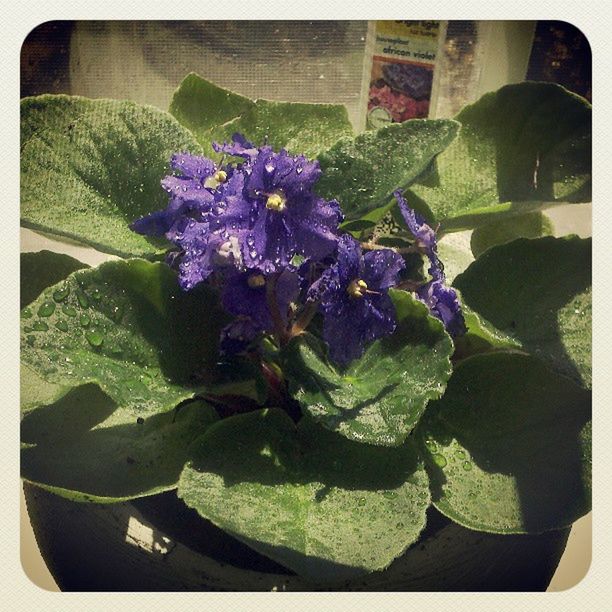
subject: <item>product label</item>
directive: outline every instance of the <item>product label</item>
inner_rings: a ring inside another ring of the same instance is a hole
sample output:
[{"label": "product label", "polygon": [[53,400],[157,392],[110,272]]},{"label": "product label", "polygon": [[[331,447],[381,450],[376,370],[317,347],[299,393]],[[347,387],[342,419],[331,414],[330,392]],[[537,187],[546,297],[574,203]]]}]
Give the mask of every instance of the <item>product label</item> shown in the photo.
[{"label": "product label", "polygon": [[411,118],[428,117],[437,52],[442,29],[440,21],[376,21],[374,52],[369,86],[367,124],[371,128],[378,128],[388,123],[404,121]]}]

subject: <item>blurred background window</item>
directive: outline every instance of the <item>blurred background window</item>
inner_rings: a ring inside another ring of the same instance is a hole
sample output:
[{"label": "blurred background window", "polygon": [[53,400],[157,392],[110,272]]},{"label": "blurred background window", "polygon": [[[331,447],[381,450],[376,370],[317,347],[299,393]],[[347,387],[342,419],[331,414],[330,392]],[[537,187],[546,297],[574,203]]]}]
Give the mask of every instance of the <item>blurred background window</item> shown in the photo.
[{"label": "blurred background window", "polygon": [[589,44],[583,34],[569,23],[554,21],[465,21],[392,21],[380,22],[352,21],[88,21],[43,23],[30,33],[23,44],[21,58],[21,96],[54,93],[129,99],[167,109],[174,91],[185,74],[193,71],[216,83],[247,96],[292,101],[343,103],[356,129],[362,129],[373,108],[385,109],[373,113],[375,121],[397,121],[417,116],[448,117],[455,115],[464,105],[505,84],[530,79],[556,82],[591,100],[591,57]]}]

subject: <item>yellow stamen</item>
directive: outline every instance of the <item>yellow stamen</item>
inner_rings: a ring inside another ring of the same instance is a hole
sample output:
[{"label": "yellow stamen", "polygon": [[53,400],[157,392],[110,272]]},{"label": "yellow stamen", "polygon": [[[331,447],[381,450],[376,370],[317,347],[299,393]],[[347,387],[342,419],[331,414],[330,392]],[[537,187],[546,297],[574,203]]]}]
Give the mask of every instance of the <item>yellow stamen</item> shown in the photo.
[{"label": "yellow stamen", "polygon": [[286,203],[286,198],[280,193],[276,192],[269,195],[266,202],[266,208],[279,212],[281,212],[285,209]]},{"label": "yellow stamen", "polygon": [[366,282],[360,279],[355,279],[349,284],[347,288],[347,292],[351,298],[362,298],[366,293],[368,288]]},{"label": "yellow stamen", "polygon": [[264,276],[260,274],[256,274],[251,276],[247,279],[247,283],[249,287],[254,289],[263,287],[266,283]]},{"label": "yellow stamen", "polygon": [[227,179],[227,174],[226,172],[222,170],[218,170],[214,175],[214,179],[219,183],[224,183]]}]

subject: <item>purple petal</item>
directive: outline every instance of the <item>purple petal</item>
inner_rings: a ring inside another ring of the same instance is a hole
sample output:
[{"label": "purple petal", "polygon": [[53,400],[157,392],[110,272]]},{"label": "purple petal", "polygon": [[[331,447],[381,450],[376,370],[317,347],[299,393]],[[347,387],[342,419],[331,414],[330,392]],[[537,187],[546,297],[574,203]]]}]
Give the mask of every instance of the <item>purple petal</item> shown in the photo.
[{"label": "purple petal", "polygon": [[204,157],[192,155],[188,153],[174,153],[171,158],[170,164],[173,169],[180,172],[186,177],[200,181],[213,174],[217,169],[213,161]]},{"label": "purple petal", "polygon": [[261,331],[253,321],[247,317],[239,317],[227,325],[221,330],[219,347],[221,355],[231,356],[241,353],[248,349],[253,342]]},{"label": "purple petal", "polygon": [[339,281],[345,289],[352,280],[361,278],[363,271],[363,263],[360,245],[358,241],[348,234],[344,234],[339,238],[338,243],[337,268]]},{"label": "purple petal", "polygon": [[364,298],[355,300],[344,300],[342,306],[331,316],[327,315],[324,319],[324,338],[329,347],[329,357],[336,363],[343,366],[362,356],[368,345],[375,340],[391,334],[396,328],[395,309],[389,297],[384,294],[379,296],[368,296]]},{"label": "purple petal", "polygon": [[238,133],[232,134],[232,143],[228,143],[226,142],[222,144],[216,142],[212,142],[212,146],[215,151],[238,157],[242,157],[251,160],[255,159],[258,154],[258,149],[242,135]]},{"label": "purple petal", "polygon": [[[263,330],[271,330],[273,325],[267,302],[266,284],[258,284],[262,281],[266,283],[270,281],[263,276],[260,270],[251,270],[243,273],[232,272],[226,276],[221,298],[224,307],[230,314],[247,316]],[[279,310],[286,323],[288,319],[288,308],[290,303],[296,299],[299,291],[299,279],[295,270],[284,270],[280,275],[277,281],[276,293]],[[248,283],[250,279],[257,279],[257,283]]]},{"label": "purple petal", "polygon": [[266,286],[253,287],[249,285],[249,279],[255,277],[263,277],[260,271],[256,270],[243,273],[235,273],[226,277],[221,296],[222,305],[230,314],[249,316],[260,329],[270,329],[272,326],[272,320],[268,309],[266,295]]},{"label": "purple petal", "polygon": [[427,305],[431,313],[442,321],[449,334],[454,337],[465,334],[467,330],[458,297],[455,290],[446,286],[441,280],[433,280],[422,286],[417,292],[417,297]]},{"label": "purple petal", "polygon": [[405,263],[402,257],[397,253],[389,249],[380,249],[368,252],[364,256],[364,271],[363,278],[367,284],[369,289],[376,291],[389,288],[396,285],[398,281],[397,277],[400,271],[405,267]]}]

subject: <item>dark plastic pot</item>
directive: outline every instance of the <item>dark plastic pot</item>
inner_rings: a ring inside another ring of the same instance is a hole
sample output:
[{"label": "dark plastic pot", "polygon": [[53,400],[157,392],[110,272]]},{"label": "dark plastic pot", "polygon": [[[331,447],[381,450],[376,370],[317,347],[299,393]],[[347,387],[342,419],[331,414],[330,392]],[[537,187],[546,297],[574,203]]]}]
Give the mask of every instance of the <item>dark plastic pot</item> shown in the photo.
[{"label": "dark plastic pot", "polygon": [[26,483],[24,487],[29,515],[40,550],[61,591],[304,591],[317,590],[346,591],[544,591],[549,584],[566,545],[569,529],[532,536],[504,536],[471,531],[449,521],[433,509],[429,510],[427,527],[419,540],[385,570],[357,580],[331,584],[316,584],[305,581],[226,534],[188,508],[171,492],[126,503],[107,505],[74,503]]}]

